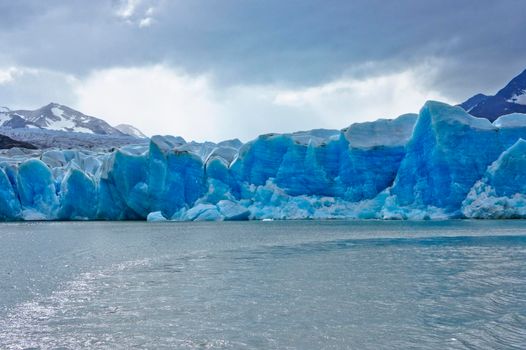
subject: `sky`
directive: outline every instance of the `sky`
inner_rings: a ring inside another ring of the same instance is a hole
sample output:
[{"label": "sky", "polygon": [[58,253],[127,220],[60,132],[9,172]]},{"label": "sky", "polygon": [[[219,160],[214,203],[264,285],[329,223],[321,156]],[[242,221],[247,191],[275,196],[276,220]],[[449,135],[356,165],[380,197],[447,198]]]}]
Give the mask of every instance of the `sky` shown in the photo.
[{"label": "sky", "polygon": [[0,105],[15,109],[34,109],[54,101],[101,118],[113,125],[124,123],[132,124],[148,135],[161,134],[181,135],[187,140],[218,141],[237,137],[245,142],[260,134],[322,128],[341,129],[355,122],[395,117],[403,113],[417,112],[427,99],[456,104],[479,92],[493,94],[526,68],[526,20],[526,0],[396,0],[91,0],[0,0]]}]

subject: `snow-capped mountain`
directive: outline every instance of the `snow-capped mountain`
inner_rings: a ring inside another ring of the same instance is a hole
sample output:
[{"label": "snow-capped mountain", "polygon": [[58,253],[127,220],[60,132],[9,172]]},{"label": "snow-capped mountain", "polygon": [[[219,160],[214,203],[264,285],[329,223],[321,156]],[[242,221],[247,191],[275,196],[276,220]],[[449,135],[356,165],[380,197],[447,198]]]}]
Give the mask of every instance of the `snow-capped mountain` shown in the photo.
[{"label": "snow-capped mountain", "polygon": [[[134,134],[120,131],[117,127],[113,127],[103,120],[95,117],[89,116],[66,106],[55,103],[51,103],[36,110],[11,110],[5,107],[0,108],[0,127],[4,128],[15,129],[24,128],[83,133],[101,135],[111,135],[116,136],[131,135],[137,137],[145,137],[142,133],[135,128],[131,127],[135,130]],[[136,136],[137,132],[143,136]]]},{"label": "snow-capped mountain", "polygon": [[127,124],[120,124],[115,126],[116,129],[125,134],[128,135],[139,138],[146,138],[148,137],[144,134],[138,129],[131,125]]},{"label": "snow-capped mountain", "polygon": [[513,79],[502,89],[493,96],[489,96],[482,94],[475,95],[459,105],[461,107],[472,115],[479,117],[483,117],[493,121],[502,115],[513,113],[526,113],[526,70],[525,70]]}]

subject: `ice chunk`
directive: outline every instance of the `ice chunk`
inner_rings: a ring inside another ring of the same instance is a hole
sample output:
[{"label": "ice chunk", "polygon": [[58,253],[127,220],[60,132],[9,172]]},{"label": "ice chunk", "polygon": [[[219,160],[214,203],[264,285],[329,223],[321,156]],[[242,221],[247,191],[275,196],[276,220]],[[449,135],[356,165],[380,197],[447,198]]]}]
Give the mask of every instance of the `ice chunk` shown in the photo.
[{"label": "ice chunk", "polygon": [[465,216],[475,218],[489,218],[493,219],[502,218],[526,218],[526,140],[520,139],[511,147],[507,150],[490,166],[481,180],[476,183],[470,191],[467,197],[463,202],[462,211]]},{"label": "ice chunk", "polygon": [[148,180],[147,178],[150,207],[150,211],[161,211],[165,217],[172,217],[175,212],[186,205],[193,205],[197,199],[201,197],[205,192],[206,188],[206,183],[203,163],[199,157],[187,151],[182,151],[168,147],[164,142],[158,142],[159,138],[153,137],[151,143],[147,162]]},{"label": "ice chunk", "polygon": [[233,202],[229,200],[222,200],[218,202],[217,207],[220,213],[224,218],[224,220],[230,221],[247,220],[250,215],[250,211],[242,205]]},{"label": "ice chunk", "polygon": [[282,163],[276,175],[276,184],[287,191],[290,195],[296,195],[305,194],[309,195],[318,194],[329,194],[326,190],[330,190],[329,185],[329,181],[323,168],[318,161],[315,147],[311,143],[307,146],[295,144],[291,144],[288,149],[287,153],[283,157]]},{"label": "ice chunk", "polygon": [[186,212],[183,217],[183,220],[190,221],[219,221],[223,220],[223,216],[219,213],[218,209],[215,205],[209,204],[198,204]]},{"label": "ice chunk", "polygon": [[20,165],[18,173],[18,188],[21,204],[25,209],[32,209],[42,214],[42,218],[49,219],[55,219],[59,202],[56,194],[56,190],[51,170],[42,161],[35,159],[29,159]]},{"label": "ice chunk", "polygon": [[71,167],[68,171],[66,175],[62,181],[60,195],[61,199],[59,215],[59,218],[64,219],[82,219],[86,220],[95,218],[97,211],[98,195],[96,185],[93,179],[84,172],[79,169]]},{"label": "ice chunk", "polygon": [[232,173],[237,182],[241,182],[245,181],[252,184],[259,185],[263,185],[270,177],[275,177],[278,172],[284,156],[293,142],[291,138],[284,135],[269,134],[260,136],[254,141],[248,143],[242,146],[236,159],[231,166]]},{"label": "ice chunk", "polygon": [[403,146],[409,141],[418,116],[417,114],[404,114],[395,119],[381,119],[371,122],[356,123],[344,130],[344,134],[352,147],[359,148],[370,148],[380,146],[392,147]]},{"label": "ice chunk", "polygon": [[20,218],[21,213],[21,209],[19,201],[7,175],[4,170],[0,167],[0,219],[5,220],[14,220]]},{"label": "ice chunk", "polygon": [[156,212],[152,212],[147,215],[147,221],[150,222],[158,222],[167,221],[167,219],[162,215],[163,214],[159,211]]},{"label": "ice chunk", "polygon": [[[108,181],[108,186],[112,188],[114,195],[121,197],[128,210],[127,216],[130,218],[138,218],[145,219],[150,210],[147,180],[148,168],[147,170],[148,159],[146,155],[139,155],[131,154],[120,150],[115,153],[112,161],[110,162],[112,165],[107,177]],[[111,205],[111,203],[104,203],[107,205]],[[105,208],[100,209],[105,211]]]}]

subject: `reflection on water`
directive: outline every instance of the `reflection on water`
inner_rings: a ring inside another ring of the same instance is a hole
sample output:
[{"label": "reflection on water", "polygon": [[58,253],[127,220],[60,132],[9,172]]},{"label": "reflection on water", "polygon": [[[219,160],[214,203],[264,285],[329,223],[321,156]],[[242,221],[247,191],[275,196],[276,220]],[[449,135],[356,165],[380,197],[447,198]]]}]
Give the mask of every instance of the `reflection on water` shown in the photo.
[{"label": "reflection on water", "polygon": [[0,228],[0,349],[132,349],[215,348],[238,349],[381,349],[385,348],[454,349],[525,349],[526,340],[526,222],[485,222],[445,221],[440,223],[374,222],[301,222],[186,224],[102,223],[76,223],[4,224]]}]

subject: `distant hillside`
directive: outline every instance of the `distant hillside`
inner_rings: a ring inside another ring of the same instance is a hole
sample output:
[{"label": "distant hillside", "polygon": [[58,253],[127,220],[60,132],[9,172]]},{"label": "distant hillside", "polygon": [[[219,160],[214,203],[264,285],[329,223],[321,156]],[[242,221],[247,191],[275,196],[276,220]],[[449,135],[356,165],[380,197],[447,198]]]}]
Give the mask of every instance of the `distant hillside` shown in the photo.
[{"label": "distant hillside", "polygon": [[120,124],[114,127],[126,135],[128,135],[133,136],[139,138],[146,138],[148,137],[144,134],[138,129],[131,125],[127,124]]},{"label": "distant hillside", "polygon": [[19,141],[13,139],[7,136],[3,135],[0,134],[0,149],[10,149],[16,147],[20,148],[33,149],[37,149],[37,147],[27,142]]}]

